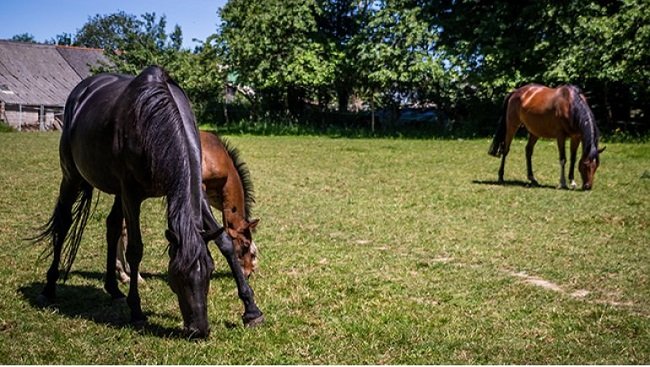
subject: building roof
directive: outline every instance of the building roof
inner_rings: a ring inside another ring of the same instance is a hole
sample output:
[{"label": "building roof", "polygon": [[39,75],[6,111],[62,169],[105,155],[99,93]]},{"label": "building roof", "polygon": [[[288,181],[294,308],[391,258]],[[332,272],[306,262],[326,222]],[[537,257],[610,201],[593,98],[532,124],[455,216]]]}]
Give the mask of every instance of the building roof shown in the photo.
[{"label": "building roof", "polygon": [[16,42],[0,40],[0,101],[11,104],[63,106],[71,90],[84,78],[91,75],[89,65],[96,65],[100,63],[110,64],[109,60],[104,56],[103,50]]}]

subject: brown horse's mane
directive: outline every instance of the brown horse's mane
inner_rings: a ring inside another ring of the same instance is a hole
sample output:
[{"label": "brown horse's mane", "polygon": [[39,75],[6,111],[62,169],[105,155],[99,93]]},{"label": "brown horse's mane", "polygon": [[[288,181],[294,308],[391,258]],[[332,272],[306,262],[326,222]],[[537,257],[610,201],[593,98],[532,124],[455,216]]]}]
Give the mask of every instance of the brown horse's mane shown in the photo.
[{"label": "brown horse's mane", "polygon": [[253,185],[249,169],[247,165],[241,157],[240,151],[228,140],[216,134],[214,134],[219,140],[232,160],[240,178],[244,193],[246,220],[250,220],[252,216],[252,209],[255,203],[255,198]]}]

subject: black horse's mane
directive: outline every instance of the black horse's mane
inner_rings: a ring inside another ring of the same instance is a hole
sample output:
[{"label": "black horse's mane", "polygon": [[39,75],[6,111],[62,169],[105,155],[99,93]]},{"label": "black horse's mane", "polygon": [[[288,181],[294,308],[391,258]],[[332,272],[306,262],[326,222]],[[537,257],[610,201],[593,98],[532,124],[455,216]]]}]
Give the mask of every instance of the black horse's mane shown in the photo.
[{"label": "black horse's mane", "polygon": [[230,141],[215,134],[214,134],[219,140],[232,160],[240,178],[243,187],[245,203],[246,220],[250,220],[252,216],[252,209],[255,203],[255,198],[253,184],[248,166],[241,157],[239,149],[232,145]]},{"label": "black horse's mane", "polygon": [[[178,104],[187,101],[187,97],[183,94],[184,101],[175,99],[171,88],[176,87],[182,93],[180,88],[161,68],[149,67],[141,76],[149,73],[149,77],[137,78],[133,81],[137,90],[133,108],[135,128],[141,138],[144,150],[148,152],[150,168],[154,181],[163,183],[167,192],[184,192],[185,198],[180,200],[167,200],[170,231],[174,231],[180,243],[169,244],[176,255],[172,260],[171,267],[178,271],[185,272],[201,257],[209,256],[200,236],[202,232],[200,172],[200,144],[193,117],[190,112],[189,119],[184,117],[183,107]],[[198,168],[199,172],[192,175],[189,171],[191,165]],[[185,157],[189,161],[184,162],[178,157]],[[184,107],[189,110],[189,101]],[[189,176],[189,188],[186,181]]]},{"label": "black horse's mane", "polygon": [[572,124],[580,128],[582,135],[583,151],[589,159],[593,159],[597,153],[598,143],[600,136],[600,132],[596,124],[594,114],[583,97],[584,95],[582,91],[578,86],[572,85],[568,85],[568,88],[573,92],[572,103]]}]

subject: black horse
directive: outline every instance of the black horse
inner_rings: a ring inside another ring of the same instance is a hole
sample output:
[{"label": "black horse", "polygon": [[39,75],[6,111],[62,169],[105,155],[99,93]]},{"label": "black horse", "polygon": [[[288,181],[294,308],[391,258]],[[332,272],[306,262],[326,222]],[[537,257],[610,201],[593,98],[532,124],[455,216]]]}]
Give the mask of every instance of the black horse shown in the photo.
[{"label": "black horse", "polygon": [[[131,270],[137,273],[143,250],[139,218],[142,201],[152,197],[166,196],[168,227],[165,234],[169,242],[169,279],[171,288],[177,295],[186,331],[190,337],[207,337],[209,333],[207,314],[207,299],[210,275],[215,268],[207,246],[208,241],[214,239],[229,264],[245,307],[243,320],[246,325],[254,325],[263,321],[263,315],[254,302],[253,291],[248,285],[237,260],[232,241],[214,219],[201,186],[201,151],[198,132],[188,98],[180,87],[159,67],[151,66],[135,77],[116,74],[101,74],[85,79],[74,88],[66,102],[59,150],[62,175],[58,200],[51,218],[36,240],[51,239],[52,263],[47,273],[47,282],[38,300],[48,305],[55,297],[56,283],[60,275],[59,266],[63,250],[65,254],[64,280],[67,277],[75,258],[88,217],[94,188],[116,196],[112,209],[106,221],[107,254],[105,288],[114,300],[125,297],[118,287],[115,272],[116,247],[125,218],[130,242],[126,255]],[[131,310],[131,322],[141,326],[147,320],[141,309],[137,277],[132,277],[127,302]]]}]

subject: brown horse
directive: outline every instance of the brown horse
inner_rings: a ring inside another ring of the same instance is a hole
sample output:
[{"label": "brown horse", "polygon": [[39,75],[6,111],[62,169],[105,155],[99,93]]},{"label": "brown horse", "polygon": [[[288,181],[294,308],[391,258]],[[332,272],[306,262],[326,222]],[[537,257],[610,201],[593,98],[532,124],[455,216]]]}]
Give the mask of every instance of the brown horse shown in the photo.
[{"label": "brown horse", "polygon": [[593,186],[594,176],[600,162],[599,155],[606,148],[598,149],[599,132],[593,114],[586,101],[585,97],[577,86],[567,85],[556,88],[550,88],[542,85],[528,84],[512,92],[505,98],[503,106],[503,113],[488,153],[496,157],[502,156],[500,168],[498,173],[499,182],[503,183],[505,161],[509,151],[511,142],[518,128],[522,125],[528,130],[529,136],[526,148],[526,158],[528,179],[535,185],[539,184],[534,176],[532,166],[532,157],[534,146],[540,137],[545,138],[557,139],[560,165],[560,188],[567,188],[565,173],[566,154],[565,149],[565,140],[570,138],[570,147],[571,157],[569,175],[571,187],[575,189],[574,171],[577,149],[582,142],[582,156],[579,163],[579,170],[583,183],[583,190],[590,190]]},{"label": "brown horse", "polygon": [[[233,241],[239,261],[245,276],[249,277],[257,268],[257,248],[252,238],[252,234],[260,219],[250,219],[252,206],[255,202],[252,183],[247,166],[240,156],[239,151],[225,140],[212,133],[200,131],[200,137],[202,156],[202,174],[203,188],[207,194],[210,205],[221,211],[223,224]],[[116,268],[118,279],[125,283],[129,281],[130,271],[128,264],[124,260],[127,243],[126,231],[122,232],[118,245]],[[138,275],[138,281],[143,282],[142,278]]]}]

